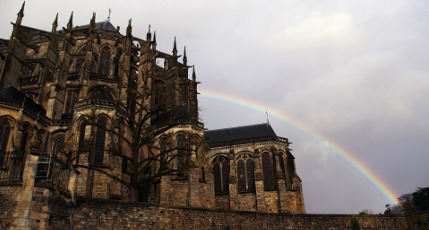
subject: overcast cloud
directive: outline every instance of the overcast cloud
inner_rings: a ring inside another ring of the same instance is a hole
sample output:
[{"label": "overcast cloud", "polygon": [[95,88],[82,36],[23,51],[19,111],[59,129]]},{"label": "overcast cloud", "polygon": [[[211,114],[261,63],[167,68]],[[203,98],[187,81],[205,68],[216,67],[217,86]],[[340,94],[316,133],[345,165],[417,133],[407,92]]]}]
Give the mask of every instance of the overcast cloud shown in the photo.
[{"label": "overcast cloud", "polygon": [[[275,0],[270,2],[235,0],[199,1],[195,0],[135,1],[27,0],[22,24],[50,31],[55,15],[59,11],[59,27],[66,26],[70,13],[74,10],[74,25],[88,24],[94,10],[97,14],[97,21],[107,20],[108,8],[112,9],[111,22],[124,33],[129,18],[133,18],[133,35],[144,39],[149,23],[157,33],[158,49],[171,53],[174,35],[180,48],[186,45],[189,64],[195,64],[201,91],[212,90],[246,99],[276,110],[295,118],[324,135],[334,143],[340,145],[370,169],[398,195],[413,192],[416,188],[429,186],[429,153],[427,145],[429,138],[429,13],[429,2],[424,0],[402,0],[388,1],[352,0],[348,1],[334,0]],[[270,118],[270,122],[278,135],[289,138],[296,160],[297,170],[302,180],[307,213],[358,213],[366,208],[380,214],[389,201],[355,169],[337,155],[329,145],[308,133],[274,118]],[[266,122],[266,114],[200,97],[201,116],[207,128],[212,129]],[[9,39],[12,29],[10,22],[14,22],[22,2],[0,0],[2,8],[0,16],[0,38]]]}]

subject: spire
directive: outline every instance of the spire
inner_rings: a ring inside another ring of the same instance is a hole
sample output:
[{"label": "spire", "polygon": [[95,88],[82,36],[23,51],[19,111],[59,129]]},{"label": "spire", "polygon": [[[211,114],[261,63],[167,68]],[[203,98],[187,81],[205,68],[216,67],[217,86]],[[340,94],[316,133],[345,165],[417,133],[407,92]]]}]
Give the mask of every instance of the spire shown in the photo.
[{"label": "spire", "polygon": [[67,30],[70,31],[72,30],[73,24],[73,12],[72,10],[69,21],[67,25]]},{"label": "spire", "polygon": [[17,15],[18,15],[16,22],[17,25],[21,25],[22,19],[24,17],[24,13],[25,1],[24,1],[20,10]]},{"label": "spire", "polygon": [[131,36],[132,30],[132,25],[131,27],[132,21],[132,19],[129,19],[128,28],[127,26],[126,34],[127,36]]},{"label": "spire", "polygon": [[56,32],[58,25],[58,11],[55,18],[55,19],[52,25],[52,33],[56,33]]},{"label": "spire", "polygon": [[176,57],[177,57],[177,50],[176,39],[176,35],[174,38],[174,45],[173,49],[172,53],[173,51],[173,56]]},{"label": "spire", "polygon": [[155,50],[156,50],[157,43],[156,40],[156,31],[154,31],[154,34],[152,44],[152,49]]},{"label": "spire", "polygon": [[108,21],[109,22],[110,22],[110,18],[111,10],[109,7]]},{"label": "spire", "polygon": [[193,64],[193,71],[192,78],[193,82],[196,82],[196,76],[195,71],[195,67]]},{"label": "spire", "polygon": [[183,63],[186,67],[187,65],[187,59],[186,50],[186,46],[184,46],[184,50]]},{"label": "spire", "polygon": [[146,41],[149,41],[147,42],[151,41],[151,31],[150,31],[151,29],[151,25],[149,24],[147,35]]},{"label": "spire", "polygon": [[93,12],[93,15],[91,19],[90,26],[91,30],[95,30],[95,26],[96,14],[97,13]]}]

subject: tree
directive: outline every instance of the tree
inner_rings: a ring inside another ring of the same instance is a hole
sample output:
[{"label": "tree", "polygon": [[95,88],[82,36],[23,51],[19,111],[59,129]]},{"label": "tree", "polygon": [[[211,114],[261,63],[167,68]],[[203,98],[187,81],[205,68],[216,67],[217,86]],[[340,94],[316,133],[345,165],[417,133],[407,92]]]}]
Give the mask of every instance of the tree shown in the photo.
[{"label": "tree", "polygon": [[412,193],[412,196],[414,204],[417,210],[422,211],[428,211],[429,209],[429,187],[424,187],[426,188],[418,188],[416,192]]},{"label": "tree", "polygon": [[429,210],[429,187],[425,187],[427,188],[418,188],[414,193],[410,193],[401,195],[398,199],[399,203],[396,205],[391,206],[390,204],[387,204],[386,207],[385,215],[401,215],[406,214],[406,215],[421,211],[425,211]]}]

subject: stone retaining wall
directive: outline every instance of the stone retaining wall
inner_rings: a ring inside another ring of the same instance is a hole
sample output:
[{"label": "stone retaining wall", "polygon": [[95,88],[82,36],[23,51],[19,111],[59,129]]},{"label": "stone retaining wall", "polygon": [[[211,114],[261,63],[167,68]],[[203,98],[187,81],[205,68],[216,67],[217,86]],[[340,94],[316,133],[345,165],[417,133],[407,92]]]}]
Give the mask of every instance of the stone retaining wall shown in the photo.
[{"label": "stone retaining wall", "polygon": [[[149,205],[142,203],[124,203],[115,201],[95,200],[85,200],[78,203],[77,208],[69,208],[70,220],[69,224],[71,229],[196,229],[200,230],[205,229],[317,229],[350,229],[352,221],[357,221],[361,229],[425,229],[425,226],[418,228],[415,221],[408,223],[408,217],[398,216],[366,215],[316,215],[306,214],[300,215],[260,213],[256,212],[228,211],[186,208],[178,208]],[[424,218],[419,221],[428,222],[426,214],[426,221]]]}]

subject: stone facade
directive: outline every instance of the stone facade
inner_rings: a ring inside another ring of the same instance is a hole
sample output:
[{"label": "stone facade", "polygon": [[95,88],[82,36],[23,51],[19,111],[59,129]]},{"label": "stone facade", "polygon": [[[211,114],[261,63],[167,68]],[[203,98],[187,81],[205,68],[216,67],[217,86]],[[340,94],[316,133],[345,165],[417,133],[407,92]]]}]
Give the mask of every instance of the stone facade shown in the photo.
[{"label": "stone facade", "polygon": [[[88,25],[73,26],[73,13],[66,27],[58,31],[58,14],[53,23],[51,32],[23,26],[24,3],[12,28],[10,40],[0,39],[0,165],[0,228],[47,228],[69,223],[67,207],[75,206],[78,199],[120,200],[126,202],[142,201],[167,206],[299,214],[305,213],[301,181],[295,169],[294,158],[290,150],[288,140],[277,136],[269,124],[253,125],[244,128],[257,129],[242,139],[240,132],[221,140],[213,139],[218,130],[206,131],[203,124],[199,122],[196,75],[194,69],[190,72],[185,49],[180,62],[175,38],[172,55],[157,50],[156,33],[150,32],[150,25],[145,39],[133,36],[131,19],[124,35],[108,21],[96,22],[95,13]],[[243,130],[242,126],[229,130]],[[270,132],[260,133],[261,128]]]}]

